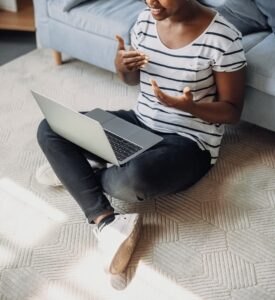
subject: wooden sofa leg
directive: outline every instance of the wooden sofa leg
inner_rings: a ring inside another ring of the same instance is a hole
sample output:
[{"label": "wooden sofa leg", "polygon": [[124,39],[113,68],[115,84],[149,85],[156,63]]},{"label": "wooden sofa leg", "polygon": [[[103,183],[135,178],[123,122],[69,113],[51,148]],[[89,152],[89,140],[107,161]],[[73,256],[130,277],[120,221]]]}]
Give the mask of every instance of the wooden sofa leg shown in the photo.
[{"label": "wooden sofa leg", "polygon": [[53,55],[55,64],[57,65],[61,65],[62,63],[62,56],[61,52],[59,52],[55,50],[53,50]]}]

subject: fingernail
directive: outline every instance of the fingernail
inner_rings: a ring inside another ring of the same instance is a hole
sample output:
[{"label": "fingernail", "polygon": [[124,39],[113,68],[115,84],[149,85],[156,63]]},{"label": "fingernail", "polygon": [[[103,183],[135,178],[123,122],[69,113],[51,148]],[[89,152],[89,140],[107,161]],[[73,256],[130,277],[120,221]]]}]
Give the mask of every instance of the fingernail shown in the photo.
[{"label": "fingernail", "polygon": [[147,62],[148,64],[148,60],[144,60],[145,65]]},{"label": "fingernail", "polygon": [[145,66],[145,64],[144,64],[140,66],[140,68],[144,68]]},{"label": "fingernail", "polygon": [[149,56],[145,56],[145,59],[148,60],[150,59]]},{"label": "fingernail", "polygon": [[184,93],[189,93],[190,92],[190,88],[189,87],[185,87],[184,89]]}]

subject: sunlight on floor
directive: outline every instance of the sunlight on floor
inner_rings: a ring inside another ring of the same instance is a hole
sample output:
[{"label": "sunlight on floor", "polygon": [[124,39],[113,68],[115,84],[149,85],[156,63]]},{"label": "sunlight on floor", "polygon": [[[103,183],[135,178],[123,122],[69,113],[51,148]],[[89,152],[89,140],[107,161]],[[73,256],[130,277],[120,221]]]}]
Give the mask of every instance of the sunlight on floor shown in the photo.
[{"label": "sunlight on floor", "polygon": [[50,234],[57,231],[56,228],[67,219],[66,215],[60,211],[52,207],[39,197],[7,178],[0,179],[0,234],[19,246],[27,247],[32,246],[40,242],[47,237],[48,239]]},{"label": "sunlight on floor", "polygon": [[[130,268],[131,278],[126,278],[126,274],[115,276],[107,275],[104,271],[102,263],[102,257],[94,245],[90,249],[89,254],[76,262],[72,262],[71,269],[64,274],[64,279],[58,280],[53,282],[49,285],[41,285],[38,289],[36,295],[31,298],[32,300],[41,299],[54,300],[58,299],[77,300],[85,300],[90,298],[99,299],[125,300],[134,299],[182,300],[186,299],[191,300],[203,300],[187,289],[176,283],[173,278],[169,278],[166,274],[157,269],[155,269],[140,260],[136,268]],[[43,199],[22,187],[10,179],[5,178],[0,180],[0,235],[17,247],[24,248],[34,246],[56,235],[60,231],[56,229],[67,219],[65,214],[58,210],[52,207]],[[6,245],[2,244],[0,248],[0,265],[2,258],[5,262],[9,261],[12,262],[14,258],[14,249]]]},{"label": "sunlight on floor", "polygon": [[73,267],[68,277],[71,280],[72,284],[76,284],[84,291],[100,299],[117,299],[121,300],[136,299],[152,299],[165,300],[169,299],[173,300],[182,300],[186,299],[191,300],[202,300],[202,299],[189,290],[179,285],[163,273],[140,261],[135,271],[133,271],[133,277],[127,284],[126,274],[117,275],[115,276],[106,274],[101,263],[102,256],[95,250],[91,255],[86,257],[79,261],[79,263]]},{"label": "sunlight on floor", "polygon": [[147,265],[142,263],[141,261],[136,271],[135,276],[136,280],[133,280],[129,286],[130,291],[133,297],[139,290],[142,296],[144,289],[147,295],[149,295],[148,299],[153,299],[164,300],[168,299],[187,300],[202,300],[202,298],[195,294],[191,291],[181,286],[171,279],[167,277],[164,273],[154,269]]},{"label": "sunlight on floor", "polygon": [[10,261],[11,262],[15,257],[16,253],[10,249],[8,249],[2,245],[0,245],[0,266],[3,265],[8,265]]},{"label": "sunlight on floor", "polygon": [[[135,300],[140,299],[149,300],[153,299],[164,300],[204,300],[186,288],[182,287],[171,279],[165,274],[158,270],[156,270],[140,261],[136,269],[133,273],[133,278],[127,283],[126,274],[121,274],[116,276],[112,276],[105,273],[101,264],[101,256],[97,251],[93,251],[90,255],[80,260],[77,264],[73,266],[70,272],[64,275],[66,279],[55,282],[49,286],[40,288],[40,293],[30,299],[31,300],[43,299],[52,300],[60,299],[73,300],[99,299],[102,300],[106,299],[119,300]],[[115,280],[117,283],[114,287]]]}]

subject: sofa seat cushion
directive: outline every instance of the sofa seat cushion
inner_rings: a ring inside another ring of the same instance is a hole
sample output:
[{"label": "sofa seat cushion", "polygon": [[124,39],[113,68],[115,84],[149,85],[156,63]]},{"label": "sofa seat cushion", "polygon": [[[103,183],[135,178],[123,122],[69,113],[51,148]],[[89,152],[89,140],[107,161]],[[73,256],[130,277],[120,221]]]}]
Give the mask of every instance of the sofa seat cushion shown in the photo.
[{"label": "sofa seat cushion", "polygon": [[129,30],[134,24],[140,12],[145,8],[145,4],[143,2],[134,0],[101,0],[99,1],[95,0],[89,1],[75,7],[68,12],[63,12],[63,0],[48,0],[48,13],[50,18],[78,29],[108,38],[114,39],[116,34],[120,35],[124,38],[126,43],[129,44]]},{"label": "sofa seat cushion", "polygon": [[244,51],[247,52],[255,46],[269,35],[271,33],[268,31],[262,31],[264,32],[253,33],[243,36],[242,42],[243,44]]},{"label": "sofa seat cushion", "polygon": [[248,51],[246,55],[248,64],[247,77],[247,83],[248,85],[257,89],[265,93],[275,96],[275,50],[274,52],[275,46],[275,36],[273,33],[268,35],[265,39],[258,44],[249,51]]}]

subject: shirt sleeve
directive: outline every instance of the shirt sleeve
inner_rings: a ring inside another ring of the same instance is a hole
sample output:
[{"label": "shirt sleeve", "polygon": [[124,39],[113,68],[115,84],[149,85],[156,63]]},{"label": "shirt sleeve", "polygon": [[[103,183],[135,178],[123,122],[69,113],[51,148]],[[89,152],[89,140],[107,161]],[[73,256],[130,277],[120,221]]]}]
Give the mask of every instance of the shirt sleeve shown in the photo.
[{"label": "shirt sleeve", "polygon": [[138,19],[132,28],[130,32],[130,36],[131,46],[136,50],[138,50],[138,46],[139,40],[138,41],[139,28],[138,28],[139,26]]},{"label": "shirt sleeve", "polygon": [[217,60],[214,64],[213,66],[213,70],[217,72],[231,72],[236,71],[242,68],[247,65],[246,59],[241,40],[240,36],[233,41],[229,47]]},{"label": "shirt sleeve", "polygon": [[147,32],[148,28],[148,23],[147,23],[150,17],[150,10],[146,9],[140,13],[136,22],[132,28],[130,32],[130,36],[131,46],[136,50],[140,49],[139,48],[140,43],[142,42],[145,36],[144,34]]}]

